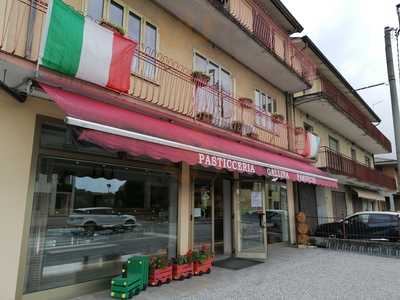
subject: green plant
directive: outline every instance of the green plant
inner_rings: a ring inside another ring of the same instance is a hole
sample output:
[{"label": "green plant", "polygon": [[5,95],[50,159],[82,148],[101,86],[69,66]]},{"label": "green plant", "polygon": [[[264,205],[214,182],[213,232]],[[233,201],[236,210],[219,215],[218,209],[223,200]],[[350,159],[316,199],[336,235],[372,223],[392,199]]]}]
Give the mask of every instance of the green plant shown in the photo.
[{"label": "green plant", "polygon": [[173,263],[178,265],[182,265],[191,263],[193,260],[193,253],[190,249],[185,255],[179,255],[175,258],[173,258]]},{"label": "green plant", "polygon": [[152,256],[150,259],[150,270],[153,271],[159,269],[163,269],[169,266],[170,265],[170,261],[167,256],[163,255],[160,255],[156,256]]},{"label": "green plant", "polygon": [[101,22],[101,25],[110,29],[116,31],[122,35],[126,35],[124,34],[126,33],[124,28],[120,26],[114,24],[107,20],[103,19]]},{"label": "green plant", "polygon": [[199,71],[193,71],[192,74],[193,79],[194,79],[201,82],[201,83],[206,84],[209,82],[210,78],[211,77],[207,74],[203,72]]},{"label": "green plant", "polygon": [[193,262],[196,262],[203,263],[208,260],[208,259],[213,257],[213,254],[210,249],[209,246],[205,245],[203,245],[200,250],[196,251],[193,252]]}]

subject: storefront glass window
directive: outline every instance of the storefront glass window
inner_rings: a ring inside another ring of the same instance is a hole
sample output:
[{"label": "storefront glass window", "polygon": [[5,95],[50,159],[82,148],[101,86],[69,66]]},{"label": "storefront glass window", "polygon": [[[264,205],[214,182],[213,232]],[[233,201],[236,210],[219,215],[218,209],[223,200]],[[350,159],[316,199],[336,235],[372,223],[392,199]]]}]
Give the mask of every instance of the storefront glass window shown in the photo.
[{"label": "storefront glass window", "polygon": [[[128,168],[105,163],[95,163],[72,159],[61,159],[50,157],[41,157],[38,163],[30,231],[25,289],[27,293],[84,282],[102,278],[108,278],[120,273],[122,262],[132,255],[164,254],[176,256],[177,214],[177,175],[159,171]],[[66,141],[56,134],[50,139],[44,139],[48,145],[56,145]]]},{"label": "storefront glass window", "polygon": [[268,243],[286,242],[289,241],[288,218],[287,195],[287,190],[285,182],[274,181],[270,180],[271,181],[267,181],[267,202],[266,204],[267,208],[266,212],[267,228],[267,235]]}]

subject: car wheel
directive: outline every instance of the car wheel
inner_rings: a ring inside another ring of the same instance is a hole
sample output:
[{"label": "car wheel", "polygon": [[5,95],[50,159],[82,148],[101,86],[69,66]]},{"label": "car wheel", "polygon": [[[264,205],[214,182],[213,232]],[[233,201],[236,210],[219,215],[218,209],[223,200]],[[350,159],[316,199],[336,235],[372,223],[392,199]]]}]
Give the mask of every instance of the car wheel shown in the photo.
[{"label": "car wheel", "polygon": [[96,231],[97,226],[95,222],[88,222],[84,224],[84,227],[85,231],[90,232],[92,233]]},{"label": "car wheel", "polygon": [[127,220],[124,224],[124,226],[130,230],[132,230],[135,224],[136,224],[135,221],[131,220]]}]

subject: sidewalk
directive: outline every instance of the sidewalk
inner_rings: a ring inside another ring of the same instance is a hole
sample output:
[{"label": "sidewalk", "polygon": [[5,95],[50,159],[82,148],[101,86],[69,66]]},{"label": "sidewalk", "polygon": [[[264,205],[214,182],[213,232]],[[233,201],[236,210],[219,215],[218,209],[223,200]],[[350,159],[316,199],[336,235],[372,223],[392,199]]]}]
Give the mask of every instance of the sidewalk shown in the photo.
[{"label": "sidewalk", "polygon": [[[322,249],[301,249],[274,246],[270,251],[268,260],[265,264],[261,264],[238,271],[215,268],[211,274],[183,281],[176,281],[161,287],[150,288],[132,299],[136,300],[180,299],[285,299],[400,299],[400,287],[399,283],[400,263],[399,259],[369,256],[345,252],[340,252]],[[107,290],[95,294],[79,297],[72,300],[110,300]]]}]

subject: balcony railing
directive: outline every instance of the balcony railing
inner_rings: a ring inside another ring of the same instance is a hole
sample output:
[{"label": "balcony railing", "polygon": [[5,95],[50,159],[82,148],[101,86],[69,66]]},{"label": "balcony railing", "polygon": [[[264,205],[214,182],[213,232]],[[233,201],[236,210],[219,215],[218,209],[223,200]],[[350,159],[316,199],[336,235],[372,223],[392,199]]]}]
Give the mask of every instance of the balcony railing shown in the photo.
[{"label": "balcony railing", "polygon": [[321,83],[321,91],[339,108],[344,112],[361,128],[367,131],[369,136],[373,138],[388,151],[391,149],[391,144],[389,140],[372,124],[364,113],[354,104],[338,89],[331,83],[326,79],[320,77]]},{"label": "balcony railing", "polygon": [[[265,112],[257,110],[253,103],[248,101],[242,101],[223,91],[220,86],[210,85],[193,78],[191,70],[164,55],[145,49],[141,46],[135,54],[132,66],[132,73],[130,93],[134,98],[142,100],[164,108],[177,114],[191,118],[265,143],[287,150],[289,146],[289,138],[293,138],[293,144],[295,149],[294,131],[283,122],[274,118]],[[10,53],[27,59],[34,62],[38,59],[40,35],[46,13],[46,5],[41,1],[28,2],[28,0],[6,0],[0,2],[0,12],[3,17],[0,21],[0,49],[4,52]],[[35,18],[30,17],[32,8]],[[304,140],[296,136],[296,141]]]},{"label": "balcony railing", "polygon": [[259,0],[227,0],[225,7],[228,12],[239,21],[241,25],[257,38],[260,42],[277,56],[288,66],[311,85],[316,76],[316,66],[305,54],[301,52],[291,40],[287,33],[280,28],[265,11],[267,11],[263,5]]},{"label": "balcony railing", "polygon": [[318,167],[334,174],[343,175],[354,178],[363,182],[387,188],[391,190],[396,190],[396,183],[394,178],[385,175],[381,172],[355,161],[350,158],[345,156],[326,147],[321,147],[317,164]]}]

